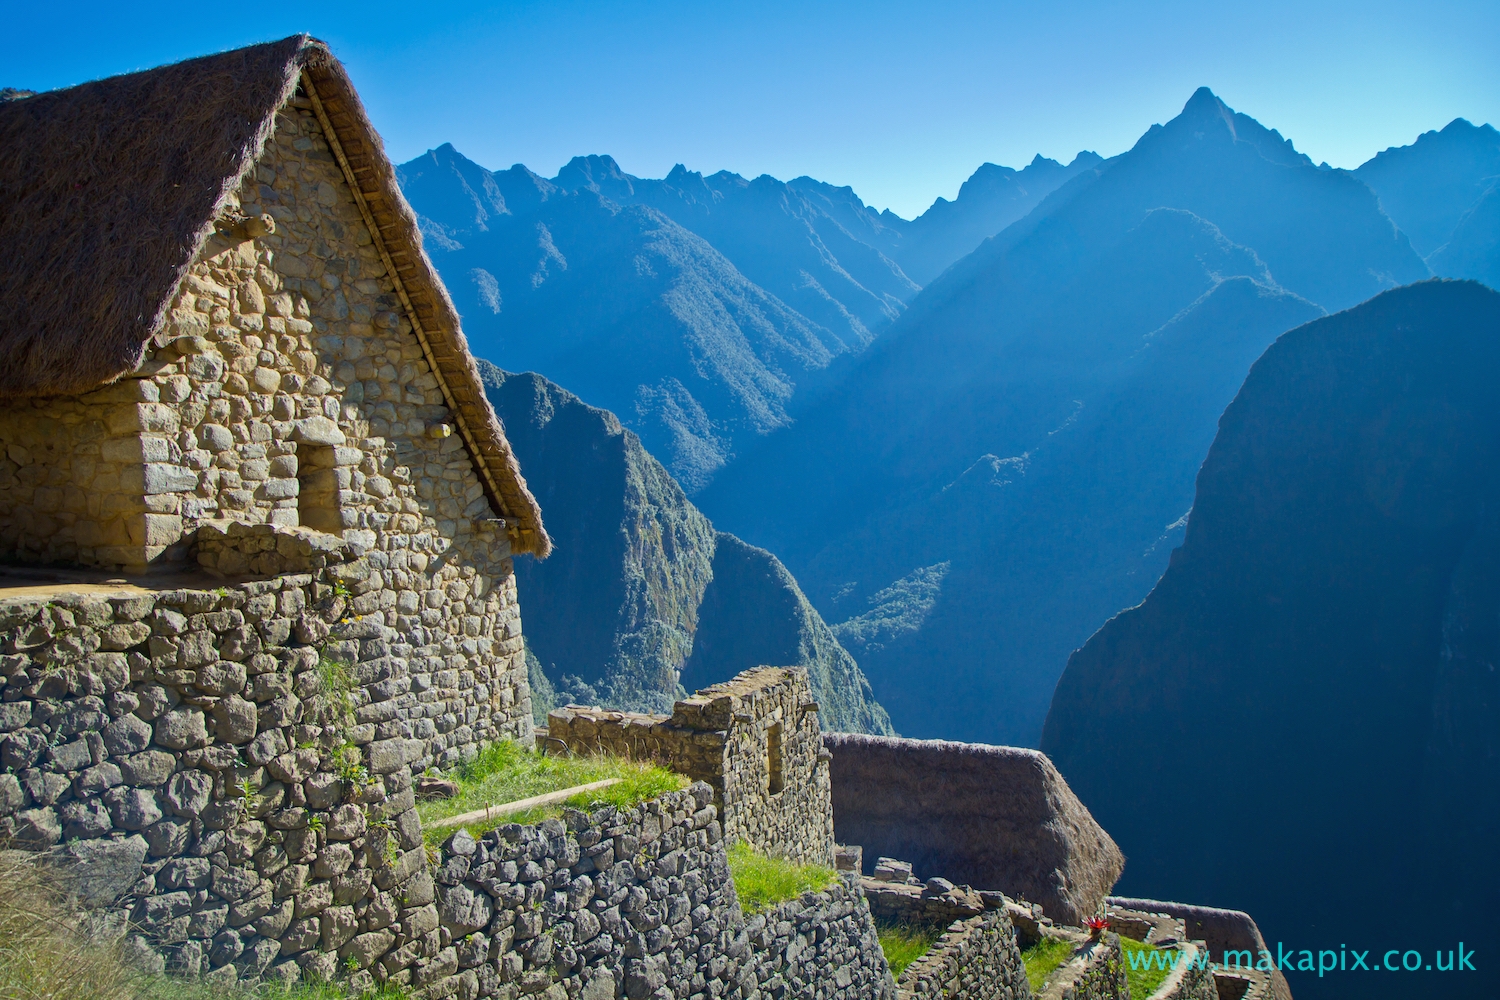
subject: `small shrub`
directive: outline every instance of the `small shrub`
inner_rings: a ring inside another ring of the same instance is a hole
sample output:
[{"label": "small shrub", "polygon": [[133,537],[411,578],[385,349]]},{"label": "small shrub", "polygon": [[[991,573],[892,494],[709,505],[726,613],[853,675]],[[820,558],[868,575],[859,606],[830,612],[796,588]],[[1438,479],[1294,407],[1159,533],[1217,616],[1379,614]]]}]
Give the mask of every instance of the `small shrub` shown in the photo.
[{"label": "small shrub", "polygon": [[878,927],[878,940],[894,977],[899,977],[910,964],[928,952],[940,937],[941,931],[935,927],[902,923],[883,924]]},{"label": "small shrub", "polygon": [[799,865],[789,861],[771,858],[759,853],[742,841],[729,847],[728,859],[732,877],[744,913],[756,913],[809,891],[819,891],[831,885],[838,878],[835,870],[819,865]]}]

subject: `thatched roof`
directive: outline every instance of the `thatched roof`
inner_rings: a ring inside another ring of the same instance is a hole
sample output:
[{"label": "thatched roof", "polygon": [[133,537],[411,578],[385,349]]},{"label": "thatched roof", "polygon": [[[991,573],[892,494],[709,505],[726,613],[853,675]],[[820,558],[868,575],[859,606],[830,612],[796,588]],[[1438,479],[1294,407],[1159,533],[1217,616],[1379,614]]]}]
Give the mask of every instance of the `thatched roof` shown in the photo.
[{"label": "thatched roof", "polygon": [[914,872],[923,879],[939,876],[983,890],[998,890],[1042,904],[1048,917],[1076,926],[1092,915],[1122,873],[1125,859],[1117,846],[1073,793],[1049,759],[1039,751],[1009,747],[824,732],[824,744],[832,753],[830,772],[836,839],[841,843],[862,845],[867,862],[882,855],[913,863]]},{"label": "thatched roof", "polygon": [[274,128],[275,114],[304,82],[392,273],[495,508],[517,527],[512,537],[517,550],[544,556],[551,550],[541,516],[483,388],[452,301],[422,247],[414,214],[399,190],[392,167],[343,67],[321,42],[302,35],[0,104],[0,380],[0,400],[85,392],[139,367],[147,342],[161,329],[175,295],[225,204],[256,160]]}]

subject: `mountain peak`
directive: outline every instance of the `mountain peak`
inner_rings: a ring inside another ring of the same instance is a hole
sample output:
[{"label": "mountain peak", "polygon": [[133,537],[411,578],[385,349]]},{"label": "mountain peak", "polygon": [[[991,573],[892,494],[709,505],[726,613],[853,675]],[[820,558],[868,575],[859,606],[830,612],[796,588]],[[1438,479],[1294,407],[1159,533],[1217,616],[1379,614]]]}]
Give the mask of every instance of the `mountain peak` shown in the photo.
[{"label": "mountain peak", "polygon": [[1216,119],[1224,122],[1232,134],[1234,130],[1233,123],[1234,113],[1207,86],[1198,88],[1185,104],[1177,120],[1195,124],[1210,123]]},{"label": "mountain peak", "polygon": [[617,162],[609,155],[594,154],[575,157],[560,169],[553,182],[561,188],[569,191],[588,190],[613,199],[627,198],[634,194],[634,178],[622,171]]}]

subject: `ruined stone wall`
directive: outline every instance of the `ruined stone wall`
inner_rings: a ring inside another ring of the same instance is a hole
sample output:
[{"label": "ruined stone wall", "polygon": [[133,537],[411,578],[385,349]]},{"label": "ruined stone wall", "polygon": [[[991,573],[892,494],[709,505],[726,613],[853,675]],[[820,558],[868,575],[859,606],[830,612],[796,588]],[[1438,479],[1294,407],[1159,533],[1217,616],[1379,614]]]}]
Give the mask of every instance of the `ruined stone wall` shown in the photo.
[{"label": "ruined stone wall", "polygon": [[898,997],[920,1000],[962,997],[968,1000],[1029,1000],[1030,991],[1023,962],[1016,944],[1015,931],[1002,908],[950,924],[930,950],[906,968],[898,981]]},{"label": "ruined stone wall", "polygon": [[1136,1000],[1130,997],[1124,959],[1117,935],[1106,933],[1102,939],[1085,944],[1079,954],[1055,973],[1040,993],[1040,1000]]},{"label": "ruined stone wall", "polygon": [[752,951],[750,966],[762,997],[827,998],[859,998],[863,1000],[894,1000],[899,995],[878,940],[878,933],[858,880],[846,877],[825,891],[805,895],[746,919],[746,929]]},{"label": "ruined stone wall", "polygon": [[[345,979],[353,992],[392,979],[427,1000],[543,994],[550,1000],[664,997],[768,998],[889,997],[893,988],[861,890],[852,883],[805,895],[746,922],[735,895],[713,791],[705,782],[624,811],[608,807],[530,826],[509,825],[476,839],[461,831],[430,860],[416,812],[410,767],[428,747],[392,723],[368,721],[387,672],[401,665],[364,622],[344,621],[342,588],[302,573],[204,591],[90,593],[0,601],[0,840],[52,856],[76,876],[83,900],[133,923],[125,950],[145,966],[227,982],[319,976]],[[347,642],[358,648],[349,688],[341,687],[327,653]],[[325,566],[329,580],[358,567],[357,561]]]},{"label": "ruined stone wall", "polygon": [[[265,559],[281,539],[245,534],[236,525],[272,525],[282,537],[325,533],[366,550],[367,574],[353,584],[347,611],[374,631],[359,638],[399,645],[410,676],[379,678],[388,687],[399,687],[399,713],[368,721],[411,720],[409,735],[433,742],[438,760],[450,763],[452,747],[503,733],[529,742],[531,717],[508,535],[491,509],[440,389],[312,111],[288,105],[278,116],[276,132],[231,208],[276,218],[276,233],[237,243],[215,236],[193,268],[140,372],[86,396],[21,404],[0,411],[0,559],[139,570],[204,567],[230,580],[286,570]],[[453,736],[453,728],[478,725],[485,732]]]},{"label": "ruined stone wall", "polygon": [[910,876],[910,865],[883,857],[877,861],[876,877],[860,879],[874,919],[883,926],[900,925],[933,928],[941,933],[931,949],[905,969],[897,983],[900,997],[916,1000],[962,997],[977,1000],[1016,1000],[1030,996],[1016,928],[1009,915],[1022,910],[999,892],[977,892],[966,886],[956,886],[942,878],[930,878],[925,884]]},{"label": "ruined stone wall", "polygon": [[833,866],[833,822],[827,753],[822,746],[816,706],[803,669],[760,667],[677,702],[671,717],[568,707],[549,714],[549,741],[578,753],[605,751],[639,759],[652,759],[713,787],[723,818],[724,834],[731,842],[742,840],[771,856]]}]

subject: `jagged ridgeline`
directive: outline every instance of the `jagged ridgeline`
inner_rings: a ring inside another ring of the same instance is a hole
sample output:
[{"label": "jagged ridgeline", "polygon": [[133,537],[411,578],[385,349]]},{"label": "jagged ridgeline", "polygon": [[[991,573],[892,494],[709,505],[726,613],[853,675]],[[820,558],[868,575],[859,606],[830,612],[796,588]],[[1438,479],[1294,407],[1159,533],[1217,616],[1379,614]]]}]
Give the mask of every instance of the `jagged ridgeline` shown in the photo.
[{"label": "jagged ridgeline", "polygon": [[515,370],[539,371],[622,417],[692,496],[755,441],[783,427],[837,377],[837,362],[859,355],[905,308],[921,285],[1027,212],[1065,181],[1100,161],[1084,152],[1067,166],[1039,157],[1021,172],[986,163],[964,184],[955,201],[940,200],[911,222],[865,205],[852,190],[802,176],[786,183],[767,176],[749,179],[724,171],[707,176],[678,166],[663,180],[628,175],[608,156],[576,157],[549,180],[520,165],[490,172],[445,144],[399,167],[398,177],[420,220],[424,237],[461,311],[471,345]]},{"label": "jagged ridgeline", "polygon": [[688,690],[708,686],[755,665],[802,666],[808,670],[825,730],[889,734],[893,728],[861,671],[774,555],[716,530],[664,468],[611,412],[590,406],[561,387],[534,373],[514,375],[480,360],[486,390],[527,473],[528,483],[547,509],[556,551],[548,560],[517,562],[518,587],[524,604],[535,704],[544,716],[549,692],[555,703],[598,704],[639,711],[670,712],[672,702]]}]

